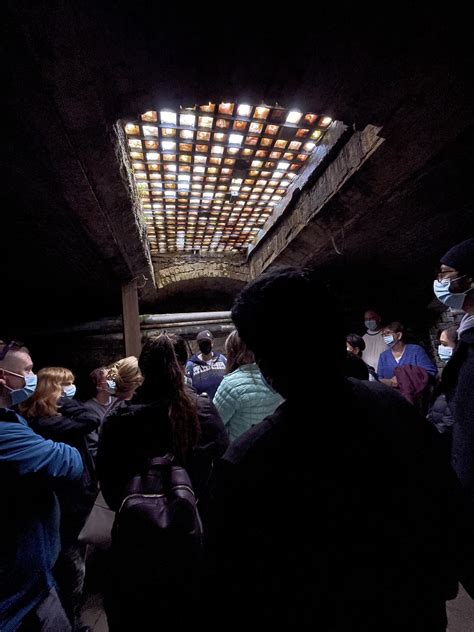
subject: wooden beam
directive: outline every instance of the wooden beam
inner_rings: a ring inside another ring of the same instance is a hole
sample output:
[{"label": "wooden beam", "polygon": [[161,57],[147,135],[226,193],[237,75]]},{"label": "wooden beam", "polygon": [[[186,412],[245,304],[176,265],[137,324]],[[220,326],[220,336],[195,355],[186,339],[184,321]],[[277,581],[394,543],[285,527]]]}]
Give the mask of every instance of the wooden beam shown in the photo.
[{"label": "wooden beam", "polygon": [[141,337],[137,287],[137,280],[135,279],[130,282],[122,284],[122,308],[125,352],[126,356],[133,355],[139,357],[141,350]]}]

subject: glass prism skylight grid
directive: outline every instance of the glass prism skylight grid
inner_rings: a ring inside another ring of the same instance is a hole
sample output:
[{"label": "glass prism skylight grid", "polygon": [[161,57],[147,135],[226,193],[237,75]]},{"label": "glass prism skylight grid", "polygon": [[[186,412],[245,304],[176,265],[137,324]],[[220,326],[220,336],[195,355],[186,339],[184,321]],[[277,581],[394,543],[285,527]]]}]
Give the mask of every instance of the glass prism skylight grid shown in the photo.
[{"label": "glass prism skylight grid", "polygon": [[147,111],[137,120],[124,123],[130,160],[147,227],[152,256],[171,252],[245,252],[272,213],[273,209],[284,197],[291,183],[304,169],[310,156],[333,121],[330,117],[274,106],[227,103],[212,104],[177,110]]}]

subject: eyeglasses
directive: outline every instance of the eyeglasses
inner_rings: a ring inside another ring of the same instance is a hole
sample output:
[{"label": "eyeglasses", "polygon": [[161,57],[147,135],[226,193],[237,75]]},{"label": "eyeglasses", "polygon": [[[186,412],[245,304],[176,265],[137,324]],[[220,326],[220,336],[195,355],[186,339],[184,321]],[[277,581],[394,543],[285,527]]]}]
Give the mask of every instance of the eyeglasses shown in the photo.
[{"label": "eyeglasses", "polygon": [[[459,272],[455,270],[438,270],[436,273],[436,277],[438,281],[442,281],[448,278],[450,278],[450,275],[455,275],[459,275]],[[457,278],[461,278],[462,277],[456,276],[456,279],[449,279],[452,280],[457,280]]]},{"label": "eyeglasses", "polygon": [[11,341],[7,343],[3,343],[3,341],[0,341],[0,346],[4,345],[1,351],[0,352],[0,361],[4,359],[8,353],[8,352],[14,348],[20,349],[26,346],[23,342],[11,340]]}]

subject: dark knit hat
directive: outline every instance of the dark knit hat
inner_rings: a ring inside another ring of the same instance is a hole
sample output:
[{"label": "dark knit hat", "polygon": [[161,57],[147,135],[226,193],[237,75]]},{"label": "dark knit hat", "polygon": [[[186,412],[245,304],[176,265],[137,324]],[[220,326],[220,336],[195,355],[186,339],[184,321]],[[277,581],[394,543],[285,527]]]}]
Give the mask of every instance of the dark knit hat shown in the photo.
[{"label": "dark knit hat", "polygon": [[474,276],[474,238],[470,238],[454,246],[450,249],[447,252],[440,260],[441,263],[469,276]]}]

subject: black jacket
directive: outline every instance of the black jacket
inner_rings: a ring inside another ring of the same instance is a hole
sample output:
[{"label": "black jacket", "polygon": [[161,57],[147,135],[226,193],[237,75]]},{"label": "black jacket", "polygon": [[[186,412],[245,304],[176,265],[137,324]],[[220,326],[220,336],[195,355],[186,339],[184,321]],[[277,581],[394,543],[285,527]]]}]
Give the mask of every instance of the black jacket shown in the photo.
[{"label": "black jacket", "polygon": [[466,490],[474,507],[474,328],[469,328],[460,335],[458,344],[450,360],[443,371],[442,382],[455,423],[452,427],[452,464],[461,483]]},{"label": "black jacket", "polygon": [[91,510],[98,492],[96,475],[93,460],[88,450],[86,437],[89,433],[98,428],[100,421],[99,417],[79,401],[65,397],[60,400],[59,414],[51,417],[36,417],[28,420],[30,427],[38,434],[53,441],[65,443],[78,449],[81,455],[84,466],[83,476],[72,487],[70,483],[66,490],[58,489],[57,494],[61,510],[61,537],[63,544],[66,542],[75,541]]},{"label": "black jacket", "polygon": [[[159,401],[150,404],[130,405],[119,410],[105,420],[102,426],[97,455],[97,466],[102,492],[106,501],[111,508],[116,510],[120,507],[125,487],[132,477],[140,473],[146,465],[148,459],[174,451],[167,405]],[[194,394],[189,388],[189,392],[196,400],[201,431],[199,442],[190,458],[187,467],[196,494],[200,500],[207,489],[213,462],[224,453],[228,445],[228,437],[222,422],[214,406],[207,396]]]},{"label": "black jacket", "polygon": [[459,577],[474,567],[473,536],[467,503],[452,471],[440,452],[439,435],[401,396],[379,383],[353,380],[323,386],[316,407],[313,393],[297,402],[286,402],[271,416],[236,440],[217,465],[212,526],[209,545],[215,556],[215,575],[210,591],[222,608],[221,616],[232,611],[233,623],[243,625],[250,620],[256,629],[321,629],[334,631],[442,630],[444,601],[455,596]]}]

